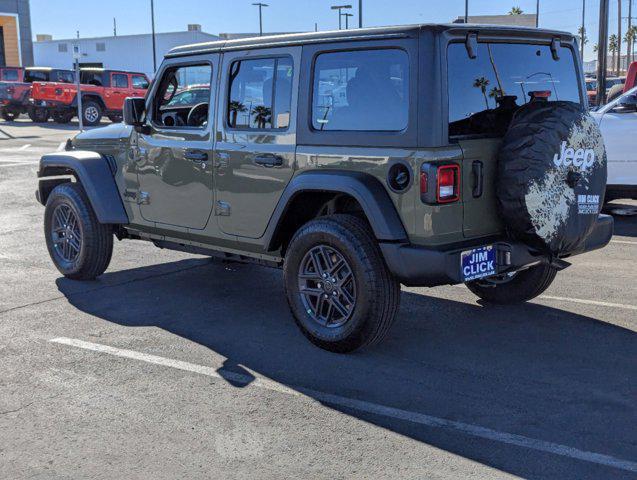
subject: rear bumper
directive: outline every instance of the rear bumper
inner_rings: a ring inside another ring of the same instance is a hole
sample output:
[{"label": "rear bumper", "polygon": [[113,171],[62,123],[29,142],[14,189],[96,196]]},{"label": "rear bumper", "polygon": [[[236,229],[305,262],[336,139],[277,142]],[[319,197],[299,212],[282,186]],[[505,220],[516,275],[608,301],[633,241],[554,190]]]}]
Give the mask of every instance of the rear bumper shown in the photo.
[{"label": "rear bumper", "polygon": [[[484,244],[471,244],[449,250],[435,250],[430,248],[415,246],[411,244],[387,243],[381,243],[380,246],[389,269],[400,282],[408,286],[432,286],[463,283],[461,268],[461,252],[478,247]],[[502,273],[549,262],[549,257],[532,249],[525,244],[520,242],[507,240],[502,240],[487,243],[494,246],[497,252],[496,256],[497,272]],[[600,215],[583,248],[576,252],[572,252],[570,256],[601,248],[608,244],[613,234],[613,218],[608,215]]]}]

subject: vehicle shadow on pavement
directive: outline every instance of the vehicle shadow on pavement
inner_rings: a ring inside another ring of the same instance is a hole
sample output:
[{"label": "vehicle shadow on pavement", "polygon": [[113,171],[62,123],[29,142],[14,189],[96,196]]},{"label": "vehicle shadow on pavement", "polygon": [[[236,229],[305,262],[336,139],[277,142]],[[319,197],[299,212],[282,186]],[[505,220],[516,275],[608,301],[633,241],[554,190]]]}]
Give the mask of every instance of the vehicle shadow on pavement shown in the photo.
[{"label": "vehicle shadow on pavement", "polygon": [[635,214],[625,215],[613,214],[614,221],[614,234],[621,236],[637,237],[637,205],[631,205],[613,204],[614,209],[625,209],[628,211],[634,211]]},{"label": "vehicle shadow on pavement", "polygon": [[[58,278],[58,288],[78,310],[124,327],[155,327],[204,346],[228,359],[223,369],[248,375],[248,369],[293,389],[309,389],[483,427],[632,461],[637,458],[635,389],[637,366],[637,335],[632,331],[579,314],[537,304],[503,307],[488,306],[403,291],[400,315],[385,342],[375,348],[350,355],[330,354],[311,345],[296,328],[290,314],[282,290],[280,271],[241,264],[224,265],[203,258],[109,273],[98,281],[85,284]],[[454,430],[430,427],[324,403],[327,407],[480,463],[526,478],[630,478],[628,472],[583,461],[470,436]],[[249,384],[226,381],[238,388],[252,388]],[[469,301],[471,297],[459,289],[457,297]],[[175,273],[166,273],[168,265]]]}]

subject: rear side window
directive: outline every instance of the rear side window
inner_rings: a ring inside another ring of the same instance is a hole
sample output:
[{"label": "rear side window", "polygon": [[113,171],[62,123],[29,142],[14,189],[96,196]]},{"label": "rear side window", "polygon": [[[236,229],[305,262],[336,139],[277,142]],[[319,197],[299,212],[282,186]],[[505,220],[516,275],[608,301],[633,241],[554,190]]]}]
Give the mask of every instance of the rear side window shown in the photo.
[{"label": "rear side window", "polygon": [[128,76],[125,74],[113,74],[112,78],[113,82],[113,87],[118,88],[128,88]]},{"label": "rear side window", "polygon": [[486,136],[497,137],[504,134],[516,110],[526,103],[533,101],[568,101],[581,103],[581,99],[577,71],[572,50],[566,47],[559,48],[559,59],[555,60],[548,45],[478,43],[477,57],[473,59],[469,58],[465,45],[460,43],[455,43],[448,46],[449,124],[449,135],[451,139],[462,137]]},{"label": "rear side window", "polygon": [[227,122],[229,127],[241,129],[284,129],[288,127],[290,122],[293,69],[292,59],[288,57],[276,58],[254,59],[232,62],[230,69],[230,85],[227,106]]},{"label": "rear side window", "polygon": [[143,76],[139,75],[133,75],[132,78],[132,84],[134,89],[148,89],[149,85],[149,83],[147,79]]},{"label": "rear side window", "polygon": [[18,71],[14,69],[4,69],[2,73],[2,78],[4,81],[8,81],[13,82],[18,81]]},{"label": "rear side window", "polygon": [[104,85],[103,72],[83,71],[81,74],[81,83],[89,85],[102,86]]},{"label": "rear side window", "polygon": [[377,49],[329,53],[321,54],[316,58],[314,69],[312,111],[312,125],[316,131],[402,131],[408,126],[409,100],[409,59],[406,52],[398,49]]},{"label": "rear side window", "polygon": [[50,78],[50,71],[26,70],[24,76],[24,80],[26,83],[39,82],[48,82]]}]

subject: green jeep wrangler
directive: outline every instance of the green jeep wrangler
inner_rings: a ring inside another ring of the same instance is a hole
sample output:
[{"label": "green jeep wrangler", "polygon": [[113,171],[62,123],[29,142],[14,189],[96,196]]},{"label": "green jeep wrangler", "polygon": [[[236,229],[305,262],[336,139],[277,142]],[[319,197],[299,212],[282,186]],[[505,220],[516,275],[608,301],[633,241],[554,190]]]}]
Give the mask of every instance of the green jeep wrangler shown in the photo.
[{"label": "green jeep wrangler", "polygon": [[567,264],[566,257],[606,246],[612,235],[613,219],[600,214],[606,182],[606,156],[598,129],[587,113],[586,95],[576,40],[567,33],[535,29],[454,24],[408,26],[261,37],[177,47],[167,54],[145,99],[127,98],[123,123],[83,132],[67,143],[67,149],[41,158],[37,199],[46,206],[44,220],[47,246],[56,268],[69,279],[93,279],[105,272],[112,255],[113,238],[147,240],[159,247],[284,268],[283,281],[291,311],[301,331],[315,344],[330,351],[347,352],[379,342],[387,333],[399,309],[400,285],[429,286],[465,283],[479,298],[496,303],[522,302],[540,295]]}]

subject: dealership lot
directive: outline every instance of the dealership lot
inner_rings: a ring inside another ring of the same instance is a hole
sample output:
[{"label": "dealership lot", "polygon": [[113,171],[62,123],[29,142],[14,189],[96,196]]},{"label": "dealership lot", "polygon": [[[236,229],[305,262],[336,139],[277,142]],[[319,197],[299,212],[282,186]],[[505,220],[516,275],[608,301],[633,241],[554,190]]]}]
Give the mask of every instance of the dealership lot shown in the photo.
[{"label": "dealership lot", "polygon": [[34,199],[38,156],[61,147],[77,126],[37,125],[27,122],[0,123],[0,359],[0,478],[248,478],[259,472],[259,478],[513,478],[634,478],[637,473],[637,216],[616,216],[616,234],[608,248],[577,257],[542,297],[526,305],[511,307],[482,306],[465,287],[403,288],[400,317],[386,341],[374,349],[347,356],[334,355],[311,346],[294,325],[283,295],[280,271],[248,265],[225,264],[132,241],[117,242],[109,271],[95,283],[64,280],[50,262],[42,231],[43,208]]}]

